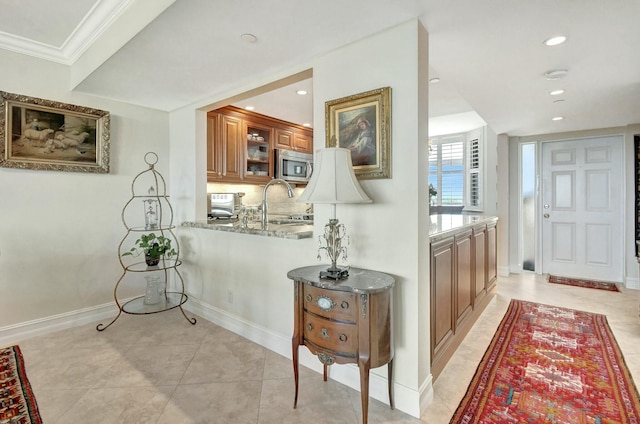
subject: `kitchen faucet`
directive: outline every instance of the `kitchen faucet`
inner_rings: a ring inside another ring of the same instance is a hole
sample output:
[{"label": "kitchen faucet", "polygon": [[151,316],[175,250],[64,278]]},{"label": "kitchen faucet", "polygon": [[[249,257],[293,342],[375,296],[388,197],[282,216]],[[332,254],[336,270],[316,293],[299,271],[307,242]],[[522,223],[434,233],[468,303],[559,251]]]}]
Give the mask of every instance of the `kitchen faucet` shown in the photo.
[{"label": "kitchen faucet", "polygon": [[278,183],[284,184],[287,188],[287,194],[289,198],[293,198],[293,190],[290,184],[284,180],[277,178],[271,180],[264,186],[262,196],[262,207],[261,205],[262,213],[262,228],[265,229],[267,225],[268,219],[267,194],[267,189],[272,185]]}]

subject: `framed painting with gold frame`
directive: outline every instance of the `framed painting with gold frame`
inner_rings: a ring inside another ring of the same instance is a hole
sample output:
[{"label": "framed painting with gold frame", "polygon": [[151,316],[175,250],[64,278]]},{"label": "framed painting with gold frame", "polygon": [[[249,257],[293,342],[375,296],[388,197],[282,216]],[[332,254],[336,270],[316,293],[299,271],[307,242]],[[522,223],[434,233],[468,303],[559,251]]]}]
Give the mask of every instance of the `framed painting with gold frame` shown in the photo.
[{"label": "framed painting with gold frame", "polygon": [[106,111],[0,91],[0,166],[12,168],[97,173],[109,173],[110,133],[110,113]]},{"label": "framed painting with gold frame", "polygon": [[355,174],[360,179],[368,179],[391,178],[390,159],[391,153],[390,125],[391,119],[391,87],[382,88],[326,102],[325,106],[326,130],[327,137],[326,146],[350,149]]}]

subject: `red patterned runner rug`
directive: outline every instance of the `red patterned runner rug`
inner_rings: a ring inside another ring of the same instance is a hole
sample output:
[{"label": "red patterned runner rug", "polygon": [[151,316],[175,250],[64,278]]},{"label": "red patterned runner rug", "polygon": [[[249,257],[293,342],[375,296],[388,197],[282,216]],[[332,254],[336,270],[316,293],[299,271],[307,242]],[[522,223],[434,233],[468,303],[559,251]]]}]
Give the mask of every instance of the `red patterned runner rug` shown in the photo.
[{"label": "red patterned runner rug", "polygon": [[33,424],[41,424],[42,421],[32,389],[25,372],[23,356],[18,346],[13,346],[0,349],[0,423]]},{"label": "red patterned runner rug", "polygon": [[590,288],[619,292],[619,289],[615,283],[602,281],[591,280],[572,278],[549,275],[548,278],[548,282],[551,283]]},{"label": "red patterned runner rug", "polygon": [[640,423],[640,398],[620,350],[604,315],[590,313],[564,308],[517,300],[512,300],[507,312],[498,329],[450,423],[572,423],[611,424],[612,423]]}]

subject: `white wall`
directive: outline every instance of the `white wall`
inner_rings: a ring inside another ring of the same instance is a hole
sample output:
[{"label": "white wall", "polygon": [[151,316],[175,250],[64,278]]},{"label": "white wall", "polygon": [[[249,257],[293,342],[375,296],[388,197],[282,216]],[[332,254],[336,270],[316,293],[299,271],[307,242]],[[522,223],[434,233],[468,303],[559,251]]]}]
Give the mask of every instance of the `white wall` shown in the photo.
[{"label": "white wall", "polygon": [[468,132],[486,126],[486,122],[474,111],[429,118],[429,137],[433,137],[450,134]]},{"label": "white wall", "polygon": [[511,181],[509,175],[509,139],[507,134],[500,134],[496,136],[496,163],[499,164],[496,168],[496,175],[497,215],[499,218],[497,229],[498,240],[497,241],[497,270],[499,276],[509,276],[509,238],[510,218],[509,209],[510,189]]},{"label": "white wall", "polygon": [[109,174],[78,173],[0,168],[0,302],[0,331],[44,318],[107,304],[109,314],[115,316],[117,310],[113,302],[113,288],[121,272],[116,249],[125,232],[121,217],[121,209],[130,196],[132,178],[146,167],[142,157],[151,149],[159,155],[158,169],[169,177],[168,138],[168,114],[153,110],[71,92],[67,89],[70,77],[69,67],[5,51],[0,49],[0,90],[106,110],[111,112],[111,170]]},{"label": "white wall", "polygon": [[[313,68],[314,114],[314,148],[323,147],[325,142],[324,105],[326,101],[386,86],[392,87],[392,179],[361,181],[373,201],[370,205],[338,205],[337,216],[351,234],[350,265],[391,273],[396,277],[395,302],[396,357],[394,362],[396,402],[397,408],[419,417],[421,397],[424,403],[431,394],[429,355],[428,213],[426,188],[427,174],[427,33],[418,21],[413,21],[344,47],[314,60],[307,66]],[[293,329],[293,303],[292,282],[286,278],[287,270],[316,263],[317,239],[288,240],[181,227],[180,234],[186,264],[183,272],[192,301],[190,307],[212,320],[235,330],[282,354],[290,356],[290,342]],[[171,113],[171,141],[172,187],[180,187],[173,197],[181,197],[176,215],[189,220],[204,217],[204,206],[193,206],[206,194],[206,159],[204,111],[208,104],[202,103]],[[386,371],[384,367],[373,371],[371,395],[386,402]],[[332,377],[359,388],[357,367],[332,366]],[[330,213],[329,206],[315,205],[315,233],[320,232]],[[212,97],[207,101],[212,105],[232,96],[235,92]],[[303,355],[303,363],[321,369],[318,360]],[[230,291],[234,302],[227,302]],[[304,68],[289,71],[293,74]]]}]

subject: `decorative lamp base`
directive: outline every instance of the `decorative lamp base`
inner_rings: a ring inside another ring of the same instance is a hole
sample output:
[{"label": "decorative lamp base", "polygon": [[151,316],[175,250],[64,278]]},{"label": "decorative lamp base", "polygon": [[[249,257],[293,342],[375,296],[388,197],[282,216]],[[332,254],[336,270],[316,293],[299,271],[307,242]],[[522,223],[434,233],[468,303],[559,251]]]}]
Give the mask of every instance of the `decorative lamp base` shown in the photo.
[{"label": "decorative lamp base", "polygon": [[325,271],[321,271],[319,274],[320,278],[330,279],[337,280],[343,279],[348,277],[349,275],[348,269],[338,269],[340,268],[334,269],[329,268]]}]

